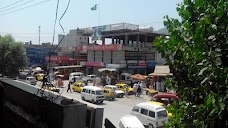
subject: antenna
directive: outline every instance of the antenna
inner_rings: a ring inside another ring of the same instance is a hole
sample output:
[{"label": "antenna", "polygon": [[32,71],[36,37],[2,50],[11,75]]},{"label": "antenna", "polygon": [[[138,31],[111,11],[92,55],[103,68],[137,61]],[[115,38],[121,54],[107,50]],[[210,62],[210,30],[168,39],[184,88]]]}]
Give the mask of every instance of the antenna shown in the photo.
[{"label": "antenna", "polygon": [[39,25],[39,46],[40,44],[40,29],[41,27]]}]

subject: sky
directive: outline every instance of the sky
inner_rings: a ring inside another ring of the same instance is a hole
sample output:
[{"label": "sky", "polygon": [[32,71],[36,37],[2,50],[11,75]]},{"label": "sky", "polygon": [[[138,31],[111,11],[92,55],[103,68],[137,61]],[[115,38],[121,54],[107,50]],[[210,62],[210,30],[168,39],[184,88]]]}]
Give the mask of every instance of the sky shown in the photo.
[{"label": "sky", "polygon": [[[100,25],[105,25],[119,23],[128,23],[140,25],[140,27],[147,27],[152,26],[156,30],[163,28],[163,17],[166,15],[173,18],[179,18],[178,14],[176,10],[176,4],[180,3],[184,0],[71,0],[69,7],[67,11],[61,20],[61,24],[65,30],[65,34],[69,33],[69,30],[79,28],[83,28],[92,27]],[[58,34],[64,34],[59,24],[59,20],[65,10],[67,6],[68,0],[59,0],[59,2],[57,17],[57,22],[55,28],[55,36],[54,33],[54,25],[56,12],[57,2],[58,0],[0,0],[0,35],[11,34],[17,41],[26,42],[32,41],[33,44],[39,44],[39,25],[40,27],[40,43],[53,42],[53,34],[54,36],[54,44],[57,44],[58,40],[57,41]],[[97,10],[92,11],[91,8],[98,3]]]}]

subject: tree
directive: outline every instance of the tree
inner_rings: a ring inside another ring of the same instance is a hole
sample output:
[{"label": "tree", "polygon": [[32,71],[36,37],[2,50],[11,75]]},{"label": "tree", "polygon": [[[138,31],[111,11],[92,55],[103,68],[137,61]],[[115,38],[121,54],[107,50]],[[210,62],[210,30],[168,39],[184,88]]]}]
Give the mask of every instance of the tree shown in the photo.
[{"label": "tree", "polygon": [[227,110],[228,106],[228,62],[228,43],[227,38],[228,34],[228,7],[227,9],[228,1],[226,0],[183,0],[185,1],[177,6],[177,11],[182,20],[180,21],[176,19],[170,18],[166,15],[164,23],[170,34],[169,38],[161,37],[157,38],[154,43],[158,50],[166,60],[172,69],[174,76],[171,78],[166,80],[166,85],[176,91],[181,98],[180,101],[175,102],[172,106],[168,107],[170,112],[172,112],[174,116],[167,125],[167,127],[199,128],[206,127],[228,127],[228,114]]},{"label": "tree", "polygon": [[13,77],[17,76],[19,73],[19,69],[22,69],[26,64],[25,54],[25,50],[22,43],[18,42],[17,42],[9,35],[5,35],[7,36],[0,36],[0,70],[0,74],[2,74],[6,76]]}]

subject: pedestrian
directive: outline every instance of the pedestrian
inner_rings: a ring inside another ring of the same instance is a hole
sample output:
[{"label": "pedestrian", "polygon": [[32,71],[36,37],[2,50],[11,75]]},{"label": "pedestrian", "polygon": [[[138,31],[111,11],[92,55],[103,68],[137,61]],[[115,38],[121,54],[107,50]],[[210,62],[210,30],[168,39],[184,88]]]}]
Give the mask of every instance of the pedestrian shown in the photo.
[{"label": "pedestrian", "polygon": [[72,94],[70,83],[69,81],[68,86],[67,93],[69,90]]},{"label": "pedestrian", "polygon": [[76,81],[76,77],[73,77],[73,83],[77,82]]},{"label": "pedestrian", "polygon": [[141,91],[141,87],[139,86],[138,85],[137,92],[136,96],[140,97]]},{"label": "pedestrian", "polygon": [[129,86],[127,83],[126,88],[126,94],[125,92],[126,98],[128,96]]}]

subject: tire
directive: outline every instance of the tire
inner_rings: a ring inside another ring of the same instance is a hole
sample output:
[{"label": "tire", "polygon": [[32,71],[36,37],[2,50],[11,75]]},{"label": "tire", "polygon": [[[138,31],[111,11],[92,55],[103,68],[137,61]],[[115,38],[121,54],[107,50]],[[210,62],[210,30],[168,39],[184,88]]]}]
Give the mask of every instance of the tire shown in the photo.
[{"label": "tire", "polygon": [[148,128],[154,128],[154,127],[151,123],[150,125],[149,123]]},{"label": "tire", "polygon": [[123,98],[124,94],[123,94],[119,97],[122,98]]},{"label": "tire", "polygon": [[85,101],[85,99],[86,98],[82,97],[82,100]]},{"label": "tire", "polygon": [[100,103],[103,103],[103,101],[100,101]]},{"label": "tire", "polygon": [[76,89],[72,88],[73,92],[75,92],[75,90]]},{"label": "tire", "polygon": [[91,101],[94,105],[96,103],[93,98]]}]

